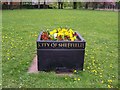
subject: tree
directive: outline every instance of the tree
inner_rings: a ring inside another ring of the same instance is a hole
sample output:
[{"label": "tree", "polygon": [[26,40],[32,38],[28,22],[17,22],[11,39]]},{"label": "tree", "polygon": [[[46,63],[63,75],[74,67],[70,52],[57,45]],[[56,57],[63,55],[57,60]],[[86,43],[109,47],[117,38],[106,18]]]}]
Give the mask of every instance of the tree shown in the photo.
[{"label": "tree", "polygon": [[22,0],[20,0],[20,9],[22,9]]},{"label": "tree", "polygon": [[77,9],[77,2],[73,2],[73,9]]},{"label": "tree", "polygon": [[62,0],[58,0],[58,9],[63,9],[63,4]]},{"label": "tree", "polygon": [[89,2],[86,2],[85,5],[85,9],[88,9]]},{"label": "tree", "polygon": [[12,0],[10,0],[10,9],[13,10],[13,4]]},{"label": "tree", "polygon": [[81,2],[77,3],[79,4],[79,10],[82,6],[82,3]]},{"label": "tree", "polygon": [[93,10],[97,8],[98,2],[93,2],[92,5]]}]

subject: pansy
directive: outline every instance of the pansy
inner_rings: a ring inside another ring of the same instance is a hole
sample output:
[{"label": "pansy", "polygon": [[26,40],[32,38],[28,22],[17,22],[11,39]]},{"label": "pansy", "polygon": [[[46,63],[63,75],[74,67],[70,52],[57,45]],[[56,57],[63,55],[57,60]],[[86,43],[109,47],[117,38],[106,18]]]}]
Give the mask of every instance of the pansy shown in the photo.
[{"label": "pansy", "polygon": [[44,40],[56,40],[61,41],[59,40],[73,41],[77,40],[77,33],[72,30],[73,29],[61,28],[56,28],[58,29],[54,29],[50,31],[44,31],[41,36],[42,36],[41,39]]}]

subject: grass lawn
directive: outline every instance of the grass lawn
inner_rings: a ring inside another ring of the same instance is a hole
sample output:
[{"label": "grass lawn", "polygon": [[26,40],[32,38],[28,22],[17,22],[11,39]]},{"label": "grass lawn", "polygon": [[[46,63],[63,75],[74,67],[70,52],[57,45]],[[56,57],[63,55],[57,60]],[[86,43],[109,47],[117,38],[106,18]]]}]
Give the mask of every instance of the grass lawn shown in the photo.
[{"label": "grass lawn", "polygon": [[[95,88],[93,87],[100,88],[117,88],[118,86],[118,12],[104,11],[99,11],[77,10],[59,10],[55,9],[57,10],[6,10],[2,11],[2,26],[2,79],[2,87],[5,88],[11,87],[12,88],[16,87],[23,88],[58,88]],[[36,51],[36,41],[40,31],[46,29],[51,29],[60,27],[60,26],[64,27],[67,26],[79,32],[86,41],[87,42],[86,47],[85,58],[84,69],[86,69],[82,72],[79,71],[78,74],[74,74],[73,76],[59,76],[57,75],[53,72],[45,73],[47,72],[42,72],[35,74],[31,74],[27,73],[28,68],[31,64],[33,58],[34,58]]]}]

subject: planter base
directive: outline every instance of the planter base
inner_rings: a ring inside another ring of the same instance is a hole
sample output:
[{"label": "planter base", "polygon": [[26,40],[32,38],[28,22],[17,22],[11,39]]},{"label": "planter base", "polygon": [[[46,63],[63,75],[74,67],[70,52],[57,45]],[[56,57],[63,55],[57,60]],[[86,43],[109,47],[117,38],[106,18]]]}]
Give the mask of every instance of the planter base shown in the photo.
[{"label": "planter base", "polygon": [[75,41],[55,41],[45,40],[41,40],[41,38],[42,32],[41,32],[36,43],[37,43],[37,51],[38,71],[48,71],[65,72],[72,72],[74,70],[83,70],[84,61],[85,47],[86,42],[82,37],[81,35],[77,33],[77,39],[79,40]]},{"label": "planter base", "polygon": [[[36,57],[34,57],[32,62],[29,68],[28,69],[28,73],[39,73],[40,71],[39,72],[37,66],[38,68],[37,60],[37,55],[34,56]],[[55,71],[57,75],[58,75],[62,76],[67,75],[71,76],[73,74],[72,71],[66,70],[65,69],[61,70],[61,71],[56,69],[56,71]],[[58,69],[60,69],[59,67]]]}]

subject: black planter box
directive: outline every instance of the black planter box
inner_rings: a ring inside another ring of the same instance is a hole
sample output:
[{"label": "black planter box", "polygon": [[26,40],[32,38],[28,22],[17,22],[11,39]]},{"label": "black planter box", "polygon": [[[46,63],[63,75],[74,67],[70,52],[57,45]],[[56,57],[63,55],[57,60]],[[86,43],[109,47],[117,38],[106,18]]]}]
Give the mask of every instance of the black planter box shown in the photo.
[{"label": "black planter box", "polygon": [[84,39],[82,38],[80,34],[76,33],[78,34],[78,37],[76,37],[80,40],[74,41],[49,41],[51,40],[47,41],[41,40],[41,36],[42,32],[41,32],[38,38],[37,43],[37,51],[38,67],[38,71],[53,71],[51,70],[58,71],[71,71],[75,69],[78,70],[83,70],[84,61],[85,47],[85,43],[86,43]]}]

